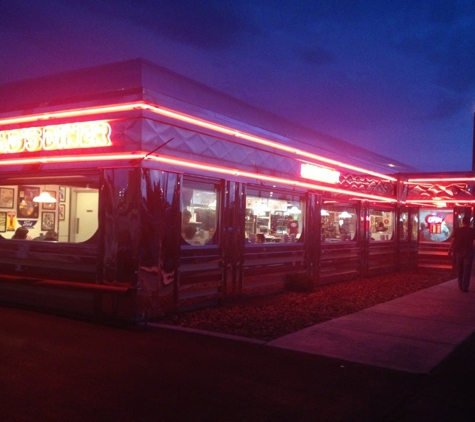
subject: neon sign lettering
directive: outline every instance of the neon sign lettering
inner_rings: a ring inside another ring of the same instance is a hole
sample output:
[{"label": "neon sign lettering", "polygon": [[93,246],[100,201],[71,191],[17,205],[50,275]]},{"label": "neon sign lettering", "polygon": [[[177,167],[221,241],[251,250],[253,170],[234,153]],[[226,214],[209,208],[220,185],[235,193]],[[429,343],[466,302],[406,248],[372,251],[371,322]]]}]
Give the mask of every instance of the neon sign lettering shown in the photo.
[{"label": "neon sign lettering", "polygon": [[335,184],[339,183],[340,177],[340,172],[330,169],[309,164],[301,164],[301,177],[322,182]]},{"label": "neon sign lettering", "polygon": [[443,218],[437,215],[433,215],[433,214],[431,215],[427,215],[425,219],[427,223],[432,225],[433,224],[441,224],[443,220]]},{"label": "neon sign lettering", "polygon": [[57,125],[0,131],[0,153],[14,153],[59,150],[83,148],[105,147],[113,145],[110,138],[111,132],[111,127],[107,122],[101,121],[87,122]]}]

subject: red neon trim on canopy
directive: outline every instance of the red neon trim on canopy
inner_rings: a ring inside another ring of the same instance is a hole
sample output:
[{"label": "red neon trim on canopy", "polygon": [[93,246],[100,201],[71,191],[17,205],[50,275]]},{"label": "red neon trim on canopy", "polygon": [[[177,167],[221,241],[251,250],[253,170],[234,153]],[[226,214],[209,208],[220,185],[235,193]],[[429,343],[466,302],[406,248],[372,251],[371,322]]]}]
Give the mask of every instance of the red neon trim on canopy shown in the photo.
[{"label": "red neon trim on canopy", "polygon": [[420,200],[406,200],[405,202],[409,204],[419,204],[417,203],[425,204],[429,204],[446,203],[450,203],[454,204],[458,203],[463,204],[475,204],[475,199],[468,200],[458,199],[434,199],[422,200],[418,199]]},{"label": "red neon trim on canopy", "polygon": [[281,178],[250,172],[230,168],[214,166],[197,162],[156,155],[143,152],[137,152],[135,153],[124,153],[97,155],[58,156],[48,157],[10,159],[0,160],[0,166],[57,163],[82,162],[110,161],[119,160],[149,160],[174,165],[181,167],[210,171],[217,173],[255,179],[293,186],[297,186],[305,188],[316,189],[323,191],[344,194],[365,199],[369,199],[386,202],[397,202],[396,199],[346,190],[342,189],[324,186]]},{"label": "red neon trim on canopy", "polygon": [[408,179],[408,181],[405,181],[404,184],[410,184],[422,182],[453,182],[460,181],[462,182],[475,181],[475,177],[470,177],[466,178],[462,177],[456,177],[450,178],[426,178]]},{"label": "red neon trim on canopy", "polygon": [[370,199],[387,202],[397,202],[396,199],[367,194],[319,185],[286,179],[268,176],[261,174],[243,171],[236,169],[232,169],[217,167],[199,163],[180,160],[171,157],[157,156],[150,155],[152,156],[147,156],[147,159],[164,163],[172,164],[190,168],[211,171],[218,173],[226,174],[243,177],[267,181],[276,183],[313,189],[329,192],[345,194],[366,199]]},{"label": "red neon trim on canopy", "polygon": [[134,110],[144,110],[148,111],[177,120],[189,123],[193,125],[209,129],[213,131],[244,139],[258,144],[270,147],[293,154],[351,170],[367,174],[390,181],[398,181],[394,177],[327,158],[302,150],[284,145],[277,142],[258,137],[224,126],[213,123],[191,116],[168,109],[141,102],[134,102],[107,106],[103,106],[65,111],[40,114],[10,118],[0,119],[0,126],[60,118],[95,115],[101,113],[113,113]]}]

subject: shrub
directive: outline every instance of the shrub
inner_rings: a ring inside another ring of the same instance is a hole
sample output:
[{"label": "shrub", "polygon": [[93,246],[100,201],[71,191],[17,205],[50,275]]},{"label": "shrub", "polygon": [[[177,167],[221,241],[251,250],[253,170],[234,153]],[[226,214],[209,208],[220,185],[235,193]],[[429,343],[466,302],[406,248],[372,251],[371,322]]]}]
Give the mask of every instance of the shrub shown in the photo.
[{"label": "shrub", "polygon": [[284,282],[284,286],[285,290],[293,292],[310,292],[314,290],[314,286],[312,278],[306,274],[298,273],[288,273],[285,277]]}]

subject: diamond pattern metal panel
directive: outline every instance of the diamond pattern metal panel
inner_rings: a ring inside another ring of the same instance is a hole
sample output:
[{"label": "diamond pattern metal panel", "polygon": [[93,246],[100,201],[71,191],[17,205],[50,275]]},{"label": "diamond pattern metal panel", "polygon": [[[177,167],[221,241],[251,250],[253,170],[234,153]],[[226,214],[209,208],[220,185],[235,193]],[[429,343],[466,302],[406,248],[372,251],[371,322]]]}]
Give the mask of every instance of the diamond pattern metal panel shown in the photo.
[{"label": "diamond pattern metal panel", "polygon": [[[290,174],[299,175],[299,164],[295,159],[268,151],[262,150],[239,144],[237,140],[213,137],[208,135],[164,124],[151,120],[145,119],[142,140],[144,149],[151,151],[163,144],[163,148],[156,153],[183,158],[203,161],[209,163],[252,171],[258,171],[264,174],[286,177]],[[170,138],[174,139],[165,145]]]}]

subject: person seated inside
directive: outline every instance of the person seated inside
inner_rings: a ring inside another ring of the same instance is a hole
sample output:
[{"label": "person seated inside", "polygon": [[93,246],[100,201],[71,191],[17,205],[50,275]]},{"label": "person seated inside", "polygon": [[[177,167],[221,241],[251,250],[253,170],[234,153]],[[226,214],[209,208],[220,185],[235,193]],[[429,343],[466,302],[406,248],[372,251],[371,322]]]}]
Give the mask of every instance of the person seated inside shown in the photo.
[{"label": "person seated inside", "polygon": [[265,243],[265,238],[264,234],[260,233],[259,233],[257,234],[256,235],[256,243]]},{"label": "person seated inside", "polygon": [[12,235],[12,239],[21,240],[29,240],[28,237],[29,230],[25,227],[19,227],[15,232],[13,236]]},{"label": "person seated inside", "polygon": [[186,209],[184,209],[182,215],[182,229],[185,230],[183,229],[187,226],[191,219],[192,215],[190,211]]},{"label": "person seated inside", "polygon": [[44,240],[47,241],[56,241],[58,240],[58,236],[57,234],[54,230],[51,230],[47,231],[44,237]]},{"label": "person seated inside", "polygon": [[197,231],[196,227],[192,225],[188,225],[184,228],[183,237],[187,243],[195,245],[202,243],[196,238]]}]

